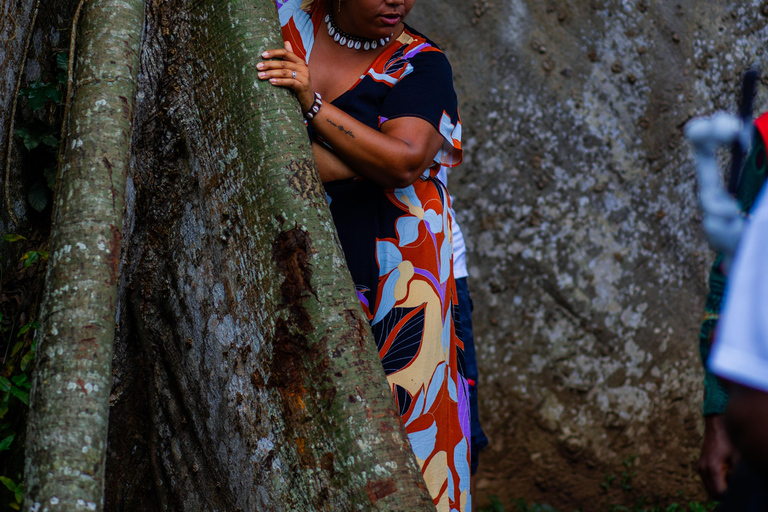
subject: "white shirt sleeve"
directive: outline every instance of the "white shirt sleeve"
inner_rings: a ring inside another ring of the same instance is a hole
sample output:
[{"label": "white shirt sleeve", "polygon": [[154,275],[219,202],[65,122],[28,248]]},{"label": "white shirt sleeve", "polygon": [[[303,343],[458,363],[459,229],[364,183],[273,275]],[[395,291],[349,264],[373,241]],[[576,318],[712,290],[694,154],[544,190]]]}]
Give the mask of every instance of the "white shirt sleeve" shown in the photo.
[{"label": "white shirt sleeve", "polygon": [[709,363],[712,372],[722,377],[746,386],[768,392],[768,197],[763,189],[741,241],[731,270],[725,296],[725,304],[719,323]]}]

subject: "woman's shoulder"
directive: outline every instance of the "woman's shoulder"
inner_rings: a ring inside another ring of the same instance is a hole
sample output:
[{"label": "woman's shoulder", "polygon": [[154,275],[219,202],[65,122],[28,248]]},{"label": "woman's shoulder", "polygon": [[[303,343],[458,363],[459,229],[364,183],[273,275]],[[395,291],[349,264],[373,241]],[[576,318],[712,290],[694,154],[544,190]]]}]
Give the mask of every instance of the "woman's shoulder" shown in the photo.
[{"label": "woman's shoulder", "polygon": [[433,41],[408,25],[404,23],[404,29],[402,34],[398,37],[398,41],[403,45],[404,54],[411,58],[417,54],[421,54],[425,55],[432,54],[431,57],[433,58],[447,61],[442,49]]},{"label": "woman's shoulder", "polygon": [[444,76],[449,79],[452,75],[451,66],[443,52],[435,43],[422,34],[405,24],[405,29],[397,39],[398,46],[383,60],[379,59],[376,71],[397,79],[404,78],[417,71],[421,74]]}]

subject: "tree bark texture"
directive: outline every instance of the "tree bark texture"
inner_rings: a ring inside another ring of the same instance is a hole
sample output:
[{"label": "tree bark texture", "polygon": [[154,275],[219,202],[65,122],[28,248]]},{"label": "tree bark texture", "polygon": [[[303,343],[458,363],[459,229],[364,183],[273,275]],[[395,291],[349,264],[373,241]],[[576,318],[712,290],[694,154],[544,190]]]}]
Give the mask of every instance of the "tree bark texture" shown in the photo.
[{"label": "tree bark texture", "polygon": [[118,277],[127,173],[129,166],[130,141],[144,12],[143,0],[91,0],[86,3],[80,28],[74,92],[63,166],[58,178],[59,190],[56,201],[44,302],[41,309],[37,348],[37,361],[28,423],[25,477],[25,509],[34,511],[75,510],[102,510],[109,397],[112,381],[111,365],[113,352]]},{"label": "tree bark texture", "polygon": [[[0,167],[2,187],[0,202],[3,206],[0,215],[0,233],[5,234],[18,227],[17,219],[23,216],[24,207],[15,203],[22,196],[17,190],[22,184],[18,173],[12,173],[17,157],[13,143],[12,126],[13,114],[18,103],[16,100],[23,70],[22,62],[26,59],[27,47],[32,31],[31,22],[35,15],[36,0],[27,0],[19,3],[4,3],[0,10],[0,84]],[[2,248],[0,254],[5,255],[5,248]],[[8,267],[4,264],[4,270]]]},{"label": "tree bark texture", "polygon": [[354,291],[314,163],[297,102],[289,92],[259,82],[256,67],[264,50],[282,46],[274,1],[149,1],[133,147],[134,172],[129,191],[124,279],[111,414],[108,509],[119,510],[431,510],[433,506],[405,436],[369,328]]},{"label": "tree bark texture", "polygon": [[[440,44],[452,62],[464,126],[464,162],[447,180],[457,215],[469,244],[469,283],[475,303],[475,330],[480,370],[481,415],[492,443],[480,458],[478,505],[484,505],[488,494],[497,494],[506,506],[516,497],[548,503],[560,510],[607,508],[608,503],[633,505],[642,494],[673,502],[680,490],[690,499],[704,497],[694,465],[701,445],[701,367],[697,347],[709,266],[714,258],[702,240],[692,160],[681,130],[689,118],[723,109],[735,111],[742,70],[754,62],[767,71],[768,6],[763,0],[736,1],[502,0],[419,0],[408,21]],[[758,89],[756,113],[768,109],[766,81]],[[623,472],[633,473],[628,491],[618,485]],[[607,473],[617,478],[607,491],[601,487]]]}]

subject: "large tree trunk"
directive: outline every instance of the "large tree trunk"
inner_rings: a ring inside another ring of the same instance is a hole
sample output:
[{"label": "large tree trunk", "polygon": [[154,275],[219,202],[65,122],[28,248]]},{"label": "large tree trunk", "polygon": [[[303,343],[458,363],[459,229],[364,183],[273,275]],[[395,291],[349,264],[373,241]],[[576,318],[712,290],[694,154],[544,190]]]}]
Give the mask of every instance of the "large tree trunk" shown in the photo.
[{"label": "large tree trunk", "polygon": [[255,65],[265,49],[282,45],[273,1],[156,1],[149,2],[133,148],[135,173],[130,183],[126,246],[111,418],[108,508],[119,510],[429,510],[432,504],[408,444],[373,341],[344,262],[295,99],[289,93],[258,82]]},{"label": "large tree trunk", "polygon": [[[112,403],[108,508],[130,510],[428,510],[433,508],[388,388],[369,329],[344,262],[295,99],[289,93],[258,83],[255,67],[263,50],[281,45],[274,2],[152,2],[148,8],[132,155],[136,175],[125,184],[143,2],[87,1],[78,51],[76,89],[52,235],[50,263],[28,437],[26,507],[37,510],[102,509],[107,404]],[[116,302],[120,327],[113,394],[110,361]],[[118,261],[124,201],[127,205],[125,248],[119,276]],[[136,439],[151,439],[138,451]]]},{"label": "large tree trunk", "polygon": [[25,479],[25,509],[30,510],[102,510],[112,361],[117,295],[117,284],[126,179],[129,166],[130,138],[143,19],[143,0],[95,0],[86,3],[79,39],[74,95],[64,151],[64,164],[58,179],[58,192],[50,244],[51,256],[47,271],[45,297],[41,309],[37,348],[37,363],[28,419]]}]

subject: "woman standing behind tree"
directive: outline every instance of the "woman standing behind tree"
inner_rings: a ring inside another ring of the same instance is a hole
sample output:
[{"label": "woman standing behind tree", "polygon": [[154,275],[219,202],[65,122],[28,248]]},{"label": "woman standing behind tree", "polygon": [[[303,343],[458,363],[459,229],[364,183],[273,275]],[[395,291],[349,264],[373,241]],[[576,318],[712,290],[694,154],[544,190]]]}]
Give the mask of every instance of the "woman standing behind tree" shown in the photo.
[{"label": "woman standing behind tree", "polygon": [[452,269],[452,246],[450,200],[445,188],[435,177],[441,166],[454,166],[461,162],[460,126],[450,64],[435,44],[403,23],[416,0],[276,0],[286,48],[264,52],[265,61],[259,65],[260,79],[294,91],[307,119],[317,163],[330,203],[330,208],[361,303],[371,323],[382,363],[429,491],[438,510],[472,510],[469,489],[469,434],[468,389],[463,368],[463,346],[455,331],[456,292]]}]

